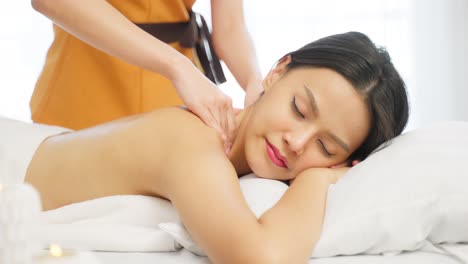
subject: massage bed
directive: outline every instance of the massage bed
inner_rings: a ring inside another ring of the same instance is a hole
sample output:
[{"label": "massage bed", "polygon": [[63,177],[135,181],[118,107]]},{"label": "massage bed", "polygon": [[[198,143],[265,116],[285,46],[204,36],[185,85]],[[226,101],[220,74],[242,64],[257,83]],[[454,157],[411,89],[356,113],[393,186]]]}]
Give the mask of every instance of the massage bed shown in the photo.
[{"label": "massage bed", "polygon": [[[468,263],[468,168],[466,164],[468,157],[468,122],[447,122],[408,132],[381,146],[365,160],[354,167],[335,184],[329,187],[323,230],[319,241],[311,254],[310,264],[370,263],[375,264],[386,263],[399,264],[410,263],[439,264]],[[32,218],[36,227],[32,235],[43,247],[55,242],[69,249],[89,252],[99,263],[108,264],[130,263],[134,264],[159,263],[210,263],[203,251],[192,239],[180,220],[176,210],[168,201],[152,197],[134,195],[105,197],[70,205],[46,212],[40,212]],[[259,178],[254,175],[240,177],[241,189],[248,204],[257,217],[273,206],[281,197],[288,187],[283,182]],[[0,142],[0,152],[9,163],[16,158],[31,155],[31,151],[22,148],[20,144],[26,145],[24,138],[35,139],[17,127],[22,125],[18,123],[5,132],[6,138],[21,135],[21,142]],[[9,212],[18,208],[17,204],[24,204],[24,199],[15,203],[14,199],[6,199],[6,192],[0,192],[0,211]],[[16,162],[24,168],[16,173],[13,168],[0,173],[0,182],[10,183],[16,179],[12,175],[24,173],[25,162]],[[0,217],[0,227],[7,226],[9,219],[7,214]],[[18,147],[16,153],[6,152],[9,143]],[[0,168],[8,168],[11,164],[5,163],[0,158]],[[41,127],[43,137],[51,128]],[[53,128],[53,133],[59,133],[61,129]],[[5,242],[0,239],[0,249]],[[35,137],[36,142],[40,142],[40,137]]]},{"label": "massage bed", "polygon": [[[460,260],[453,256],[436,253],[417,251],[415,252],[407,252],[396,255],[368,255],[346,256],[337,256],[328,258],[312,259],[307,264],[459,264],[468,263],[468,258]],[[160,253],[127,253],[105,252],[100,252],[94,253],[97,260],[102,264],[152,264],[156,263],[161,264],[178,264],[182,263],[205,264],[211,263],[206,257],[199,257],[186,250],[181,250],[176,252]],[[453,245],[458,248],[468,257],[468,245]]]}]

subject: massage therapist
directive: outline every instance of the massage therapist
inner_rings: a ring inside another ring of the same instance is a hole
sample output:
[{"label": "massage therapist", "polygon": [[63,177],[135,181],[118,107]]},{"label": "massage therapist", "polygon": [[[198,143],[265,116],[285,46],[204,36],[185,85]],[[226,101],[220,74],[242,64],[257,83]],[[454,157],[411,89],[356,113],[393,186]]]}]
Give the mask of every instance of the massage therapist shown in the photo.
[{"label": "massage therapist", "polygon": [[[185,105],[208,125],[220,132],[225,142],[225,151],[229,151],[235,130],[232,100],[220,91],[214,82],[222,82],[224,77],[214,52],[223,60],[246,93],[245,105],[252,103],[262,91],[261,77],[253,45],[245,25],[242,0],[211,0],[213,33],[212,44],[195,50],[195,43],[200,37],[198,33],[209,33],[206,29],[193,32],[193,26],[200,26],[200,20],[191,10],[195,0],[133,0],[127,1],[105,0],[32,0],[33,8],[46,16],[54,22],[54,40],[48,52],[43,70],[38,80],[30,102],[32,118],[34,122],[76,129],[81,129],[126,116],[148,111],[165,106]],[[213,64],[219,68],[214,70],[220,80],[206,78]]]}]

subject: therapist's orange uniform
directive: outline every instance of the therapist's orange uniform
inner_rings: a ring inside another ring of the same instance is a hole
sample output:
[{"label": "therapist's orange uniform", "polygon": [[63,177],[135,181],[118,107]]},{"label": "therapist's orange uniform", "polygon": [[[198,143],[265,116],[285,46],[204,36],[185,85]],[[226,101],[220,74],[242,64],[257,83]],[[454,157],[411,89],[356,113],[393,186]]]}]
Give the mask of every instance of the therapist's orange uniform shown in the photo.
[{"label": "therapist's orange uniform", "polygon": [[[60,126],[73,129],[81,129],[122,117],[143,112],[162,107],[183,104],[169,80],[158,74],[142,69],[99,51],[54,25],[55,38],[47,54],[45,65],[37,83],[30,102],[32,118],[34,122]],[[107,0],[111,4],[130,20],[136,23],[182,22],[189,20],[189,13],[195,0]],[[194,57],[192,48],[183,48],[177,43],[170,43],[173,47],[193,61]]]}]

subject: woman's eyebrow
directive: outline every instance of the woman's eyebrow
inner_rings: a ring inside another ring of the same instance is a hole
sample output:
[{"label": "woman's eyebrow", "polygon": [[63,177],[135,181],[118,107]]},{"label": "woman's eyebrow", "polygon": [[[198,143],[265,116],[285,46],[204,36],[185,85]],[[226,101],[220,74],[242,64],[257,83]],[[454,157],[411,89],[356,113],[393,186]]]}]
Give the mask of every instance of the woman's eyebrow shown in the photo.
[{"label": "woman's eyebrow", "polygon": [[349,146],[342,140],[334,134],[330,132],[328,132],[328,135],[339,145],[347,152],[350,152]]},{"label": "woman's eyebrow", "polygon": [[[304,83],[304,88],[310,103],[314,116],[318,117],[319,115],[319,110],[316,102],[315,97],[313,93],[309,87],[305,84]],[[350,152],[350,149],[348,145],[336,135],[330,132],[328,132],[328,135],[339,145],[347,152]]]},{"label": "woman's eyebrow", "polygon": [[309,99],[310,104],[313,112],[314,116],[318,117],[319,115],[319,110],[316,102],[315,97],[309,87],[305,84],[304,83],[304,88],[307,95]]}]

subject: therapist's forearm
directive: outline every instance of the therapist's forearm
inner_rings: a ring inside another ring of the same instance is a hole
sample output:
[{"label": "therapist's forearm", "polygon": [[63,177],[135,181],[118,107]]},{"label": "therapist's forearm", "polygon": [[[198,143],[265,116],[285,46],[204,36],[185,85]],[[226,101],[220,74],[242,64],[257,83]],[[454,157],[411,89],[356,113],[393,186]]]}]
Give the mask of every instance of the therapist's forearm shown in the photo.
[{"label": "therapist's forearm", "polygon": [[244,24],[233,24],[223,29],[214,29],[213,36],[213,44],[218,55],[226,64],[236,80],[245,91],[250,83],[254,82],[261,83],[262,78],[254,46],[250,36]]},{"label": "therapist's forearm", "polygon": [[179,68],[185,65],[190,65],[190,61],[181,54],[171,47],[142,30],[135,25],[110,4],[103,0],[32,0],[32,5],[34,9],[46,16],[59,26],[71,34],[92,46],[104,52],[119,58],[125,61],[143,68],[159,73],[172,80],[177,76]]}]

